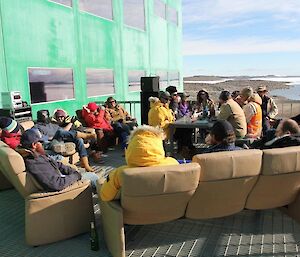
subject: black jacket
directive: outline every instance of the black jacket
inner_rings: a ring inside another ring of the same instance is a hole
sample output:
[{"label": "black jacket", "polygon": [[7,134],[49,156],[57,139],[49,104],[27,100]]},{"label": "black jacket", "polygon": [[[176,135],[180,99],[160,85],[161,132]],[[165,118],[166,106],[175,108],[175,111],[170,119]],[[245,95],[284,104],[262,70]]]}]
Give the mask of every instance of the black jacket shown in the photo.
[{"label": "black jacket", "polygon": [[58,191],[62,190],[77,181],[81,179],[81,175],[74,169],[59,162],[57,162],[48,157],[47,156],[33,153],[32,153],[25,157],[24,158],[27,172],[33,175],[35,179],[39,182],[44,189],[48,191]]}]

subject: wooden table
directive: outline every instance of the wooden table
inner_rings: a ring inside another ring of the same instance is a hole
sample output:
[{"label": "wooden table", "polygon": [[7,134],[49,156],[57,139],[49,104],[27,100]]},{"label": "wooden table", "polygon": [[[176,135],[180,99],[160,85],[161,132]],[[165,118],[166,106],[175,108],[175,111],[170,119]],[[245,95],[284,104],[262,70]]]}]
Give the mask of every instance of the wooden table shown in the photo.
[{"label": "wooden table", "polygon": [[212,121],[207,119],[192,121],[191,118],[187,117],[184,117],[177,120],[174,123],[170,123],[169,125],[170,139],[170,153],[172,157],[174,154],[174,135],[176,128],[188,128],[193,129],[197,128],[205,130],[210,130],[212,127],[215,121]]}]

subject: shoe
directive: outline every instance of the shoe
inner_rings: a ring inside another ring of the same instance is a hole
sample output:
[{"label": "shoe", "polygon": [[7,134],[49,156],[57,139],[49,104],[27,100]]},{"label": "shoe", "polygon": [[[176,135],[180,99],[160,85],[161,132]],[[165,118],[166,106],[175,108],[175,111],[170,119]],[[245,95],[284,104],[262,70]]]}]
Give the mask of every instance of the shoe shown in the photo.
[{"label": "shoe", "polygon": [[84,168],[86,168],[84,169],[88,172],[94,172],[93,168],[89,165],[88,157],[86,156],[80,158],[81,163],[81,167]]},{"label": "shoe", "polygon": [[52,150],[56,153],[60,154],[64,156],[70,156],[76,153],[76,147],[74,143],[70,142],[65,142],[67,143],[59,143],[55,144],[52,146]]},{"label": "shoe", "polygon": [[77,132],[76,137],[79,138],[81,138],[85,140],[88,139],[97,139],[97,135],[94,133],[86,133],[78,131]]}]

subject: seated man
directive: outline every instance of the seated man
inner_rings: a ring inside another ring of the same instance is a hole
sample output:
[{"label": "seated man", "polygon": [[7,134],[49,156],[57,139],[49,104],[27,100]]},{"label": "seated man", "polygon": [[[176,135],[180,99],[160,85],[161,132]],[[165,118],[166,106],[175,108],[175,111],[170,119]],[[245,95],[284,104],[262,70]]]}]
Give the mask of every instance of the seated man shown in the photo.
[{"label": "seated man", "polygon": [[[34,127],[38,129],[42,134],[45,138],[56,140],[59,142],[71,142],[75,144],[80,157],[81,162],[81,166],[87,170],[85,171],[93,172],[93,168],[89,166],[88,155],[86,148],[85,148],[83,139],[95,139],[96,135],[95,134],[85,133],[73,130],[68,131],[60,127],[56,124],[51,123],[49,117],[49,113],[46,109],[41,111],[38,111],[37,116],[37,122]],[[51,145],[50,143],[50,147],[52,147]]]},{"label": "seated man", "polygon": [[221,106],[220,108],[220,112],[217,117],[217,119],[222,120],[227,120],[233,127],[237,138],[243,138],[247,133],[247,124],[245,115],[243,110],[237,102],[233,100],[231,96],[229,91],[222,91],[219,97],[219,102]]},{"label": "seated man", "polygon": [[242,148],[235,146],[235,136],[234,129],[230,123],[228,121],[224,120],[219,120],[214,124],[207,139],[207,143],[212,146],[200,152],[203,153],[210,153],[215,152],[228,151],[241,150]]},{"label": "seated man", "polygon": [[98,177],[95,173],[85,173],[81,174],[76,170],[71,167],[55,161],[47,156],[44,149],[42,144],[43,138],[41,134],[37,128],[33,128],[24,132],[21,138],[21,145],[24,149],[20,149],[19,151],[23,156],[27,172],[33,175],[35,179],[39,182],[44,189],[48,191],[58,191],[62,190],[77,181],[81,179],[89,179],[94,187]]},{"label": "seated man", "polygon": [[51,118],[51,122],[58,125],[63,128],[66,128],[66,130],[76,130],[84,132],[84,129],[81,123],[75,116],[71,117],[69,116],[65,110],[61,109],[57,109],[53,112],[53,116]]},{"label": "seated man", "polygon": [[127,148],[125,154],[127,165],[119,167],[111,172],[107,178],[107,180],[102,186],[100,192],[102,201],[110,201],[116,198],[118,192],[122,184],[121,178],[121,174],[125,168],[134,167],[163,166],[161,165],[173,165],[178,164],[177,160],[170,157],[165,157],[165,153],[162,140],[164,139],[164,135],[161,129],[150,127],[152,126],[143,125],[134,130],[131,134],[129,139],[129,143]]},{"label": "seated man", "polygon": [[106,103],[106,110],[109,115],[108,116],[111,122],[113,127],[120,139],[121,143],[123,149],[125,149],[127,142],[127,140],[131,130],[137,127],[136,119],[132,118],[129,114],[121,105],[117,104],[116,100],[112,97],[108,97]]},{"label": "seated man", "polygon": [[291,119],[283,119],[285,120],[281,120],[276,130],[275,134],[275,138],[265,143],[261,146],[261,149],[266,149],[279,148],[291,146],[296,146],[300,145],[300,130],[299,126],[296,121],[295,121]]}]

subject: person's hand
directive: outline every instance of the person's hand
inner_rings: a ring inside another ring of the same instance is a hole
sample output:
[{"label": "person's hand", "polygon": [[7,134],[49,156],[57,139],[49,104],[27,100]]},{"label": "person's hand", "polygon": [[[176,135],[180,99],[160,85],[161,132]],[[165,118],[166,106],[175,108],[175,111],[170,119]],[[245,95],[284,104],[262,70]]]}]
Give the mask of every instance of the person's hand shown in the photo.
[{"label": "person's hand", "polygon": [[205,139],[205,144],[210,145],[212,144],[211,139],[212,139],[210,135],[211,134],[208,134]]},{"label": "person's hand", "polygon": [[65,117],[64,122],[67,123],[72,123],[72,119],[69,115]]},{"label": "person's hand", "polygon": [[90,109],[87,108],[87,106],[83,106],[83,109],[88,113],[92,112],[90,110]]}]

